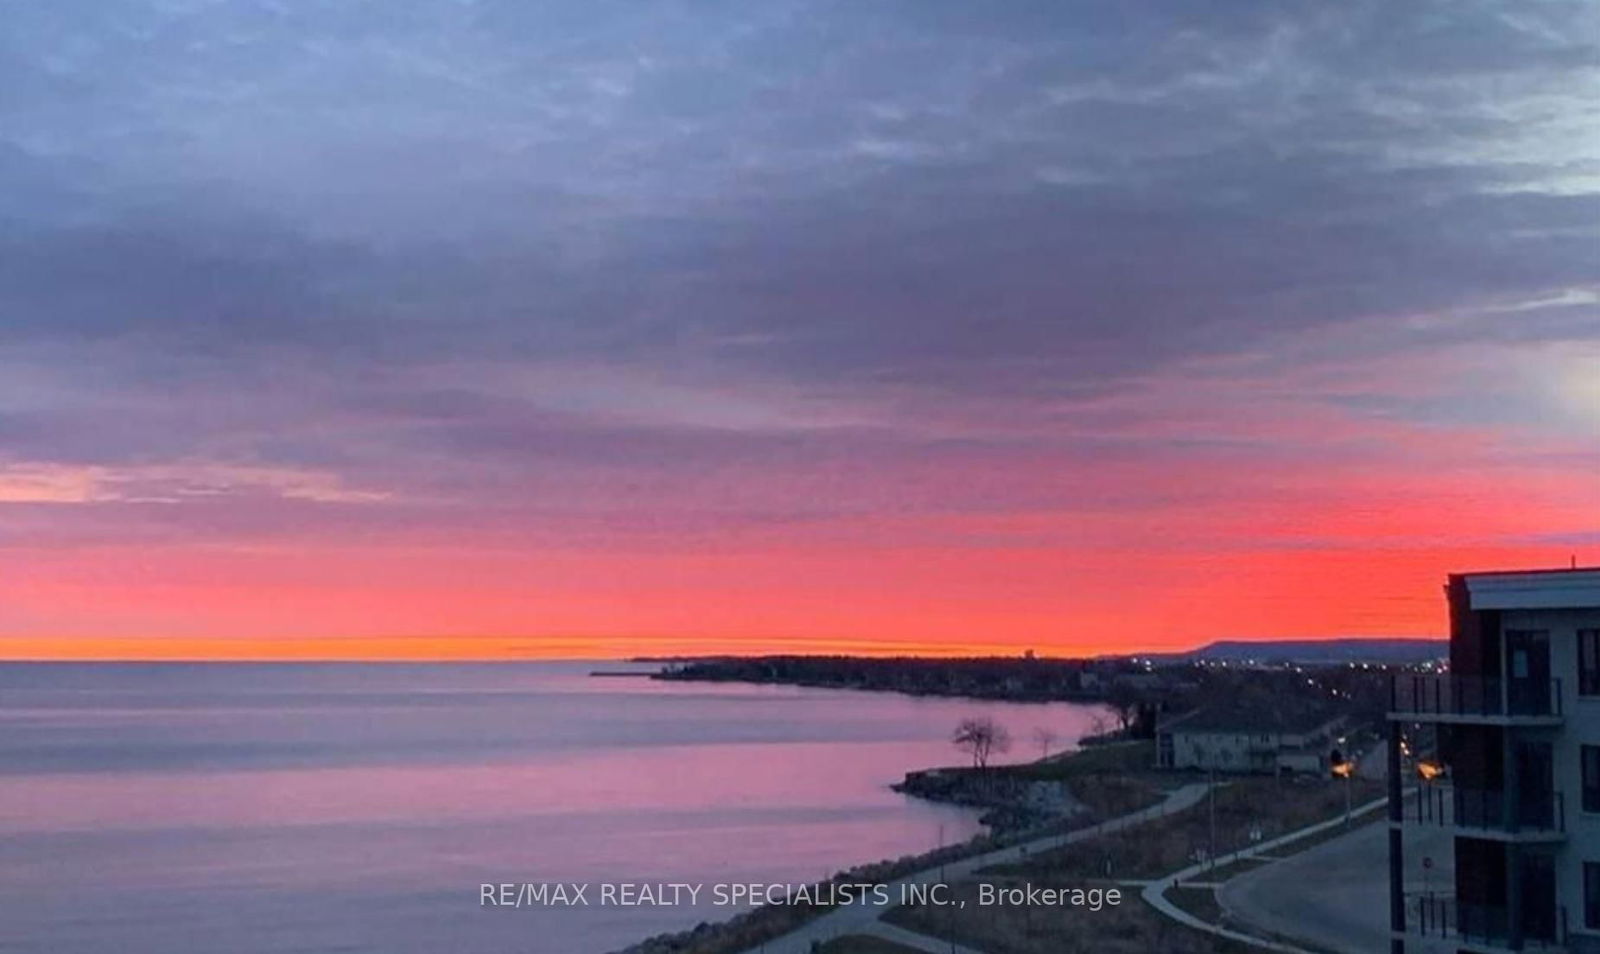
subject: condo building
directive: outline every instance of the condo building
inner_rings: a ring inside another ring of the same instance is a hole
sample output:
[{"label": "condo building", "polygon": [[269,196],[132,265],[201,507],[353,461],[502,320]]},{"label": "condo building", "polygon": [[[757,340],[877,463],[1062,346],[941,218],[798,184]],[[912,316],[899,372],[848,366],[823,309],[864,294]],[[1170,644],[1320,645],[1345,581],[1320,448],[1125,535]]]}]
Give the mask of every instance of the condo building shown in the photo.
[{"label": "condo building", "polygon": [[[1511,951],[1600,952],[1600,569],[1452,574],[1446,586],[1450,625],[1449,672],[1398,674],[1393,681],[1388,721],[1390,915],[1393,953],[1447,951],[1495,954]],[[1406,858],[1424,833],[1449,847],[1448,876],[1436,884],[1418,883],[1418,858]]]}]

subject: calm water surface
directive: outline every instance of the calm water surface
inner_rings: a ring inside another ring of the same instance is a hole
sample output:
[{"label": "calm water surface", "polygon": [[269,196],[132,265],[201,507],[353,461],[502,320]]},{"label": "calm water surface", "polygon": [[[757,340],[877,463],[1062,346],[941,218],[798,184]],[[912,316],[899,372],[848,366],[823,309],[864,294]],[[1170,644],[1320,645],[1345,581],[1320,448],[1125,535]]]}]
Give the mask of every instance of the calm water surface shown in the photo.
[{"label": "calm water surface", "polygon": [[478,884],[499,881],[805,882],[859,862],[924,850],[979,830],[973,813],[905,798],[886,788],[907,770],[958,760],[946,739],[960,717],[988,713],[1006,724],[1018,741],[1017,757],[1032,756],[1032,729],[1047,725],[1068,741],[1086,732],[1096,710],[1072,705],[1026,706],[774,686],[691,684],[589,677],[590,662],[480,665],[0,664],[0,952],[139,954],[304,952],[590,954],[736,912],[712,908],[480,909]]}]

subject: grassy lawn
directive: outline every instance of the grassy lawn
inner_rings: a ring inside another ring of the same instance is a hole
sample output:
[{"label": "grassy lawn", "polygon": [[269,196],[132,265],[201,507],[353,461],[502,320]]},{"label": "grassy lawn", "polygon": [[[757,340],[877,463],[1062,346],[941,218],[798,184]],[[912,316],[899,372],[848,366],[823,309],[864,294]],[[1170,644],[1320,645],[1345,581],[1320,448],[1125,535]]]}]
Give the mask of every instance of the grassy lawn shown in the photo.
[{"label": "grassy lawn", "polygon": [[[1249,934],[1258,935],[1268,939],[1278,939],[1312,951],[1326,950],[1300,939],[1283,937],[1259,931],[1251,926],[1229,921],[1220,905],[1214,889],[1180,887],[1167,890],[1166,897],[1180,908],[1208,923],[1220,925]],[[1223,943],[1219,937],[1216,942]]]},{"label": "grassy lawn", "polygon": [[847,935],[829,941],[821,945],[819,954],[923,954],[918,950],[883,939],[866,935]]},{"label": "grassy lawn", "polygon": [[1159,877],[1194,863],[1197,853],[1208,849],[1214,842],[1218,858],[1256,843],[1250,837],[1253,830],[1264,841],[1325,819],[1341,816],[1346,805],[1346,785],[1352,786],[1349,800],[1357,805],[1380,794],[1380,783],[1363,780],[1245,778],[1235,780],[1215,791],[1214,806],[1207,800],[1184,812],[1084,843],[1034,855],[1026,861],[992,868],[994,874],[1056,879]]},{"label": "grassy lawn", "polygon": [[[887,913],[884,920],[933,936],[952,939],[993,954],[1213,954],[1260,954],[1253,948],[1196,931],[1170,921],[1143,903],[1135,891],[1125,891],[1121,904],[1096,911],[1066,906],[977,906],[977,886],[970,882],[951,886],[955,898],[968,902],[964,908],[929,906],[900,906]],[[1078,887],[1078,882],[1061,882],[1060,887]]]},{"label": "grassy lawn", "polygon": [[1266,852],[1264,857],[1243,858],[1227,862],[1196,876],[1195,880],[1211,882],[1221,882],[1284,858],[1313,848],[1328,841],[1344,836],[1352,831],[1370,824],[1383,816],[1384,805],[1370,811],[1353,815],[1349,825],[1337,825],[1320,832],[1296,840]]},{"label": "grassy lawn", "polygon": [[1180,908],[1208,923],[1216,924],[1221,921],[1223,913],[1214,889],[1208,888],[1178,887],[1167,891],[1165,896]]},{"label": "grassy lawn", "polygon": [[[1164,791],[1190,779],[1186,776],[1154,770],[1155,744],[1151,739],[1098,745],[1036,762],[996,767],[988,770],[996,775],[1024,781],[1064,781],[1076,799],[1089,809],[1090,821],[1128,814],[1158,802]],[[977,770],[960,769],[955,771],[969,773]],[[1084,823],[1080,818],[1074,825]]]},{"label": "grassy lawn", "polygon": [[[1036,761],[992,766],[986,771],[1006,774],[1031,780],[1069,780],[1089,775],[1158,775],[1154,740],[1137,740],[1096,745]],[[945,768],[946,773],[977,774],[984,770],[963,766]],[[1159,775],[1170,780],[1175,777],[1173,772],[1163,772]]]},{"label": "grassy lawn", "polygon": [[1174,778],[1153,771],[1156,754],[1153,739],[1091,746],[1058,758],[1016,767],[1015,771],[1027,778],[1065,781],[1076,799],[1087,807],[1092,818],[1099,820],[1121,816],[1155,804],[1163,797],[1163,789],[1173,786]]},{"label": "grassy lawn", "polygon": [[[1326,830],[1289,843],[1267,853],[1275,858],[1284,857],[1310,849],[1318,845],[1342,836],[1385,816],[1385,806],[1380,806],[1364,814],[1357,813],[1353,815],[1348,826],[1344,825],[1333,826]],[[1369,801],[1382,793],[1365,795],[1364,801]]]},{"label": "grassy lawn", "polygon": [[[1242,858],[1213,868],[1195,876],[1194,880],[1208,882],[1223,882],[1235,876],[1243,874],[1271,863],[1270,859]],[[1298,849],[1301,843],[1297,841],[1285,847],[1281,853],[1274,853],[1274,858],[1284,856]],[[1307,838],[1308,843],[1313,839]]]},{"label": "grassy lawn", "polygon": [[1155,742],[1150,739],[1090,746],[1062,756],[1013,767],[1035,778],[1048,779],[1068,779],[1088,774],[1136,774],[1154,771],[1156,759]]},{"label": "grassy lawn", "polygon": [[1067,783],[1074,797],[1089,809],[1090,818],[1097,820],[1113,818],[1145,808],[1160,801],[1164,794],[1156,782],[1141,776],[1106,775],[1083,775],[1070,778]]}]

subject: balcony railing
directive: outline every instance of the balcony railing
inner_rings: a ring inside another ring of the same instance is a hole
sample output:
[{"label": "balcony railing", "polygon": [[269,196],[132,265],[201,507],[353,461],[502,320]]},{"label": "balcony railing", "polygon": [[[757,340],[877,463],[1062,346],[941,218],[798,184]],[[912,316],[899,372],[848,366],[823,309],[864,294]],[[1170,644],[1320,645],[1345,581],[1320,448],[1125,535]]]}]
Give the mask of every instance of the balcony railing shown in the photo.
[{"label": "balcony railing", "polygon": [[1420,823],[1518,834],[1565,833],[1564,798],[1560,791],[1519,792],[1516,799],[1509,799],[1503,791],[1465,788],[1440,785],[1421,785],[1413,793],[1407,819]]},{"label": "balcony railing", "polygon": [[[1425,937],[1453,939],[1460,942],[1495,947],[1509,947],[1513,938],[1507,907],[1457,902],[1454,898],[1420,894],[1410,899],[1410,931]],[[1565,906],[1554,905],[1543,910],[1529,909],[1523,912],[1520,950],[1563,949],[1567,938]]]},{"label": "balcony railing", "polygon": [[1500,679],[1496,678],[1439,674],[1400,673],[1392,677],[1390,710],[1396,713],[1429,716],[1503,717],[1507,716],[1558,717],[1562,715],[1561,680]]}]

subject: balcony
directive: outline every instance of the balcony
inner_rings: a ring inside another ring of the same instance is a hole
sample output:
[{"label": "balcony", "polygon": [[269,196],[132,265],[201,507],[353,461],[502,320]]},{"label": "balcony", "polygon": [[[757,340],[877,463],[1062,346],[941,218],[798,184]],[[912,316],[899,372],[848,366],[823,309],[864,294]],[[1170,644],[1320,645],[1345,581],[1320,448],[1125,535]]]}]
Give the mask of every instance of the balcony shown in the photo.
[{"label": "balcony", "polygon": [[1503,679],[1443,674],[1399,673],[1391,681],[1390,719],[1400,721],[1500,724],[1558,725],[1563,719],[1561,680]]},{"label": "balcony", "polygon": [[1560,791],[1520,793],[1515,800],[1509,799],[1503,791],[1465,788],[1439,785],[1421,785],[1407,799],[1405,821],[1457,828],[1464,834],[1503,840],[1528,841],[1556,841],[1565,837],[1564,797]]},{"label": "balcony", "polygon": [[1495,951],[1510,950],[1550,951],[1567,950],[1566,908],[1554,905],[1542,910],[1523,911],[1521,938],[1513,940],[1508,909],[1502,906],[1462,903],[1453,898],[1420,894],[1409,899],[1408,923],[1410,933],[1427,938],[1442,938],[1473,948]]}]

